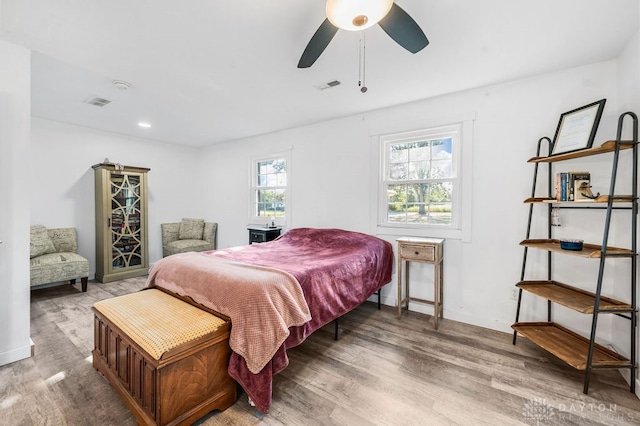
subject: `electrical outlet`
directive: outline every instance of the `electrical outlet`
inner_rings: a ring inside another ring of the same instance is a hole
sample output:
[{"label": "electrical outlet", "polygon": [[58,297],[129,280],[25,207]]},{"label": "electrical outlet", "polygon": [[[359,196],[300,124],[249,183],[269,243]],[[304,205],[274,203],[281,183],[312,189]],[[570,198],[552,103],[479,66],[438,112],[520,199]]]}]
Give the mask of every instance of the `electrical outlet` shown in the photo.
[{"label": "electrical outlet", "polygon": [[517,300],[518,298],[519,289],[517,288],[513,288],[511,294],[511,299],[513,300]]}]

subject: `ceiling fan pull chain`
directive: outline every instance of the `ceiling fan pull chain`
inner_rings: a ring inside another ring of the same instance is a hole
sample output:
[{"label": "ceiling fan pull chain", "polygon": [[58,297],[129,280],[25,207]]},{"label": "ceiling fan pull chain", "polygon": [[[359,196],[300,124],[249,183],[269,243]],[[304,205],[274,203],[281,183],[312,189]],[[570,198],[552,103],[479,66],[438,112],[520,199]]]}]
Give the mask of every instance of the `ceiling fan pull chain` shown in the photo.
[{"label": "ceiling fan pull chain", "polygon": [[366,93],[367,89],[365,81],[366,59],[365,54],[366,44],[366,40],[364,31],[362,30],[360,33],[360,41],[359,64],[359,85],[361,93]]},{"label": "ceiling fan pull chain", "polygon": [[358,56],[358,86],[361,87],[362,85],[362,31],[360,31],[359,34]]}]

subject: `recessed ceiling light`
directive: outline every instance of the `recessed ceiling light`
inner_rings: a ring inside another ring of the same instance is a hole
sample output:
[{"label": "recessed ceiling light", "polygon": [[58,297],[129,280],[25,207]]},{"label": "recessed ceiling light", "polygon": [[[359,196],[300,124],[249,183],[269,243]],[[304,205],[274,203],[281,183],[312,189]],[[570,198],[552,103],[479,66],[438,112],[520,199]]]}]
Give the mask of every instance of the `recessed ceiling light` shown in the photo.
[{"label": "recessed ceiling light", "polygon": [[138,125],[139,127],[146,128],[150,128],[151,126],[151,124],[147,122],[139,122]]}]

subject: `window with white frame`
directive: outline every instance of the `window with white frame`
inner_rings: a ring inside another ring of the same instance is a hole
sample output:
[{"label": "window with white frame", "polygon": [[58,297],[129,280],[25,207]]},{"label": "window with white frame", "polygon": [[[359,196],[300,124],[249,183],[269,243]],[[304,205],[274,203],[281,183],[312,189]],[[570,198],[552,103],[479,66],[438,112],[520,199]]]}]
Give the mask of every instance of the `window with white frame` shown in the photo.
[{"label": "window with white frame", "polygon": [[460,208],[461,180],[459,174],[461,158],[461,143],[462,123],[430,128],[418,131],[380,136],[381,156],[381,173],[379,226],[402,228],[447,229],[460,229]]},{"label": "window with white frame", "polygon": [[250,215],[252,220],[260,223],[265,222],[265,224],[273,221],[277,224],[282,225],[286,224],[287,211],[288,167],[290,163],[289,155],[286,153],[252,159],[252,179],[251,200],[250,205],[251,211]]}]

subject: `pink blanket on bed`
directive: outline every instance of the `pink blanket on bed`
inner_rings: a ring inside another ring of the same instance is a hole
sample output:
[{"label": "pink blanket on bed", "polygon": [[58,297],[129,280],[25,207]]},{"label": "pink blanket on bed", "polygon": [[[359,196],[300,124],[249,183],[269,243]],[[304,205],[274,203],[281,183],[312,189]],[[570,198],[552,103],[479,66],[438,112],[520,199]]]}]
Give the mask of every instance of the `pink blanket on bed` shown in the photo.
[{"label": "pink blanket on bed", "polygon": [[173,255],[162,259],[155,264],[150,272],[146,287],[160,287],[178,295],[191,297],[194,301],[229,317],[232,324],[229,342],[231,349],[246,360],[248,370],[255,374],[259,373],[270,360],[288,336],[290,327],[302,325],[311,319],[308,307],[299,284],[293,276],[286,272],[271,268],[240,263],[194,252]]},{"label": "pink blanket on bed", "polygon": [[311,313],[312,319],[301,326],[295,326],[290,329],[290,335],[280,347],[272,359],[258,375],[249,371],[243,358],[236,353],[232,353],[228,372],[243,388],[260,411],[267,413],[272,402],[272,377],[288,366],[287,349],[299,345],[313,332],[361,304],[382,287],[391,281],[393,265],[393,252],[391,243],[370,235],[338,229],[295,228],[290,230],[274,241],[208,252],[212,256],[258,265],[267,266],[289,272],[297,279],[300,284]]}]

